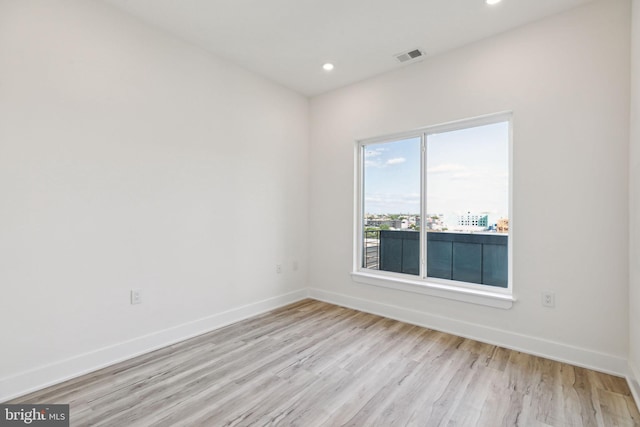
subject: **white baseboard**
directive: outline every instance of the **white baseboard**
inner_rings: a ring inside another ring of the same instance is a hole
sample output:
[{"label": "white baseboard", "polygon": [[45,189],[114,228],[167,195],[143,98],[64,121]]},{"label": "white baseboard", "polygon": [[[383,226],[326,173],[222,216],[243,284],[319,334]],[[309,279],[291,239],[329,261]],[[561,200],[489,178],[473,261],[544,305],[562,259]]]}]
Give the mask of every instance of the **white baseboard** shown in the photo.
[{"label": "white baseboard", "polygon": [[408,323],[499,346],[561,362],[627,378],[628,370],[627,359],[586,349],[576,347],[535,337],[480,325],[428,313],[326,291],[318,289],[310,288],[308,294],[310,298],[394,319]]},{"label": "white baseboard", "polygon": [[286,305],[307,298],[307,290],[303,289],[253,303],[147,335],[66,359],[0,379],[0,402],[4,402],[44,388],[94,371],[114,364],[211,331],[242,320]]},{"label": "white baseboard", "polygon": [[479,325],[415,310],[311,288],[300,290],[233,309],[117,344],[0,379],[0,402],[4,402],[41,389],[158,349],[309,297],[315,299],[425,327],[495,345],[619,376],[626,377],[636,402],[640,407],[640,375],[628,363],[627,359],[526,335]]},{"label": "white baseboard", "polygon": [[639,384],[640,376],[640,371],[633,366],[633,364],[629,363],[628,371],[629,373],[626,378],[633,397],[637,406],[640,408],[640,382]]}]

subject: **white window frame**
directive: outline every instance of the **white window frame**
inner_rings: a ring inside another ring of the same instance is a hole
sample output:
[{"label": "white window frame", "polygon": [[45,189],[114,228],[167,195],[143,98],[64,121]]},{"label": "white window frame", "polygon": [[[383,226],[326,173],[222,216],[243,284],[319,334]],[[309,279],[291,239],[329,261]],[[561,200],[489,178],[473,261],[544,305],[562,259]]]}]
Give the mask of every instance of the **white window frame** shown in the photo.
[{"label": "white window frame", "polygon": [[[422,294],[504,309],[511,308],[515,300],[513,293],[513,232],[514,228],[513,213],[513,112],[503,112],[421,128],[412,131],[359,140],[355,144],[355,165],[354,240],[352,279],[356,282],[404,291]],[[508,284],[506,288],[428,277],[426,269],[427,231],[421,230],[420,236],[420,272],[419,276],[364,268],[362,264],[363,254],[363,243],[364,194],[363,190],[364,164],[364,146],[413,138],[421,138],[421,201],[420,212],[421,218],[426,218],[426,140],[429,135],[498,123],[499,122],[509,122],[508,156],[509,168],[508,189],[509,205],[508,209],[509,227],[508,250]]]}]

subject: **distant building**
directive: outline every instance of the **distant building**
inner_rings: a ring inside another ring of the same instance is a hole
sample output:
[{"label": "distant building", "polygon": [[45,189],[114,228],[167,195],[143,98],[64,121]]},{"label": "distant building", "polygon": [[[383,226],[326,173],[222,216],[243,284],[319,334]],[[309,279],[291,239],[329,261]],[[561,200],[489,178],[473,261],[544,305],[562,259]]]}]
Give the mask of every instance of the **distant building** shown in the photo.
[{"label": "distant building", "polygon": [[508,233],[509,231],[509,219],[505,218],[502,218],[498,220],[497,225],[497,232],[500,233]]},{"label": "distant building", "polygon": [[377,227],[386,226],[396,229],[401,229],[402,227],[402,220],[379,219],[369,219],[365,220],[365,226]]},{"label": "distant building", "polygon": [[446,227],[444,223],[440,217],[431,215],[430,217],[429,214],[426,218],[426,226],[427,230],[436,231],[441,231],[446,228]]},{"label": "distant building", "polygon": [[487,229],[489,225],[488,222],[488,215],[480,215],[468,213],[466,215],[462,215],[458,216],[457,225],[464,227],[479,227],[485,229]]}]

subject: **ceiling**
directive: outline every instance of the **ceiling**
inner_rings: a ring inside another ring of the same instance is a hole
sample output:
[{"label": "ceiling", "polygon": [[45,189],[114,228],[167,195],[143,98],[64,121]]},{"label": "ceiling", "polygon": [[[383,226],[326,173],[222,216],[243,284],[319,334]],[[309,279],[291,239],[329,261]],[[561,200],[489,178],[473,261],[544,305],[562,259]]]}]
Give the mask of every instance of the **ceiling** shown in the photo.
[{"label": "ceiling", "polygon": [[[307,96],[317,95],[406,65],[398,62],[394,55],[420,47],[428,57],[586,3],[592,0],[505,0],[493,7],[480,0],[104,0],[149,23],[172,33],[185,40]],[[321,66],[327,62],[335,63],[335,69],[328,73]]]}]

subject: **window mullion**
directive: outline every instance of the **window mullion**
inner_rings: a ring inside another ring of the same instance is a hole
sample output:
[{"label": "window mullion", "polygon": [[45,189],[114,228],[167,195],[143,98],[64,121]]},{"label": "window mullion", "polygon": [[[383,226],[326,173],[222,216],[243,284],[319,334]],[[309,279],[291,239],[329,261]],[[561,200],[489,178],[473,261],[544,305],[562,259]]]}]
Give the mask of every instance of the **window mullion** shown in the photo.
[{"label": "window mullion", "polygon": [[421,174],[421,181],[420,186],[421,190],[420,201],[420,277],[426,280],[427,274],[427,231],[426,227],[427,209],[427,194],[426,175],[427,155],[426,144],[427,134],[423,133],[421,136],[421,162],[420,166]]}]

